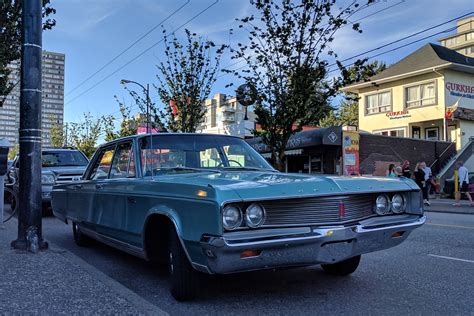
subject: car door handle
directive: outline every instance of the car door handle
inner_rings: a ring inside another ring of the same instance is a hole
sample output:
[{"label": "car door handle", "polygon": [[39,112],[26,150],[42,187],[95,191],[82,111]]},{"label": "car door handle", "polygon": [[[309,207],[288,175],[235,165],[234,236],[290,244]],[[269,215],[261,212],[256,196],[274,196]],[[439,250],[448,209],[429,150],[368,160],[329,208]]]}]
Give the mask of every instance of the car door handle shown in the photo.
[{"label": "car door handle", "polygon": [[102,184],[97,184],[95,185],[96,189],[98,189],[99,190],[104,188],[104,185]]},{"label": "car door handle", "polygon": [[128,197],[127,199],[129,203],[135,204],[136,203],[136,199],[132,197]]}]

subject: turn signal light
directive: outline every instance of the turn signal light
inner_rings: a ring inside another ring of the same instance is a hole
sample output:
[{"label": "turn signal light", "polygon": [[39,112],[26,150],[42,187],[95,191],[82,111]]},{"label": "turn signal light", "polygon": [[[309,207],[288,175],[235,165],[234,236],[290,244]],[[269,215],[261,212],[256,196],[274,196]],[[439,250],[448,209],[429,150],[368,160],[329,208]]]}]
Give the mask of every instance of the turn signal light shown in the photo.
[{"label": "turn signal light", "polygon": [[240,257],[242,259],[254,257],[258,257],[261,253],[261,250],[248,250],[241,252]]},{"label": "turn signal light", "polygon": [[404,235],[405,231],[398,231],[400,232],[396,232],[392,234],[392,238],[396,238],[401,237]]}]

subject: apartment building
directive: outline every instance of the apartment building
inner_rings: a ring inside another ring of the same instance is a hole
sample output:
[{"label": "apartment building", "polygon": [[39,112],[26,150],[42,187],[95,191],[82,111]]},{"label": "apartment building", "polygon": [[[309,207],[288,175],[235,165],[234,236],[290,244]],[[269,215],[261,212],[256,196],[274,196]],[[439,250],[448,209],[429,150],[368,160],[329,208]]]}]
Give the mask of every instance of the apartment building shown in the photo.
[{"label": "apartment building", "polygon": [[[54,124],[63,124],[64,112],[64,85],[65,63],[65,54],[43,51],[42,70],[42,127],[43,147],[50,147],[50,131]],[[3,107],[0,107],[0,138],[7,138],[12,146],[18,144],[18,132],[20,120],[20,65],[19,61],[14,61],[8,66],[11,70],[10,80],[16,84],[12,92],[7,96]]]},{"label": "apartment building", "polygon": [[235,96],[228,96],[221,93],[217,93],[211,98],[206,100],[204,105],[206,109],[206,113],[204,121],[198,129],[198,132],[202,133],[217,134],[223,134],[236,136],[244,138],[253,137],[251,132],[255,127],[255,121],[256,117],[251,107],[248,107],[247,112],[247,120],[244,120],[245,116],[245,107],[238,103]]},{"label": "apartment building", "polygon": [[450,49],[454,50],[459,53],[470,57],[474,57],[474,16],[471,16],[457,21],[457,31],[455,34],[447,36],[438,40],[441,44],[441,45]]}]

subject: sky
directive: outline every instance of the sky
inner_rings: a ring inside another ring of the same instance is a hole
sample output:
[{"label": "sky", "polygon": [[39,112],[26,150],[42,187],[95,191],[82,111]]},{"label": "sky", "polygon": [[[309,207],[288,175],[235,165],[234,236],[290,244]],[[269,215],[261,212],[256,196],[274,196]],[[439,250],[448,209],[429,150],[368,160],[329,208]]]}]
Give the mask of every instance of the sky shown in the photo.
[{"label": "sky", "polygon": [[[96,116],[112,114],[119,117],[119,107],[114,95],[130,104],[132,101],[120,83],[121,79],[133,80],[143,84],[157,82],[157,64],[164,60],[164,49],[162,27],[158,27],[136,45],[88,80],[83,82],[144,34],[161,23],[166,30],[174,30],[181,27],[176,33],[181,39],[185,28],[217,43],[234,45],[245,40],[245,33],[236,26],[235,18],[255,13],[249,0],[52,0],[52,5],[57,11],[55,17],[57,24],[54,30],[43,32],[43,49],[50,51],[64,53],[66,57],[65,76],[65,122],[78,121],[86,111]],[[398,39],[465,14],[474,11],[474,0],[382,0],[362,10],[352,17],[351,22],[360,19],[362,34],[356,33],[349,27],[343,28],[337,32],[331,48],[343,59],[359,54]],[[451,32],[437,35],[392,52],[376,57],[388,64],[394,63],[429,42],[438,44],[437,39],[455,32]],[[233,88],[224,87],[231,82],[237,86],[240,82],[231,75],[220,74],[210,95],[220,92],[231,95],[235,94]],[[448,29],[455,26],[455,21],[407,40],[362,56],[367,57]],[[236,64],[227,53],[222,59],[221,64],[222,68],[238,68],[244,64]],[[151,99],[158,100],[157,92],[151,89]],[[337,6],[348,4],[346,0],[337,1]],[[228,34],[231,28],[237,29],[232,36]],[[174,15],[162,23],[174,11]],[[198,13],[207,8],[202,14]]]}]

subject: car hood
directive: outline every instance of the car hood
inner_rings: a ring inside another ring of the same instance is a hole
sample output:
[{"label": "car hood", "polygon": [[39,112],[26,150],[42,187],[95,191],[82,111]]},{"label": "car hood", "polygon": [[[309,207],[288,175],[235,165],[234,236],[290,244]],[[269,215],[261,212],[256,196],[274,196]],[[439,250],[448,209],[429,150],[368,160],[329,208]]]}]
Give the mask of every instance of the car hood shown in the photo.
[{"label": "car hood", "polygon": [[64,175],[83,174],[87,167],[88,166],[66,166],[62,167],[42,167],[42,171],[43,173],[47,173],[51,172],[57,175],[58,174]]},{"label": "car hood", "polygon": [[252,199],[278,197],[305,196],[312,196],[320,194],[326,195],[371,192],[420,190],[412,180],[405,178],[371,177],[358,177],[320,176],[271,172],[254,172],[231,172],[192,174],[181,175],[182,177],[174,177],[173,182],[178,182],[197,185],[214,188],[218,191],[223,191],[232,190],[243,199]]}]

